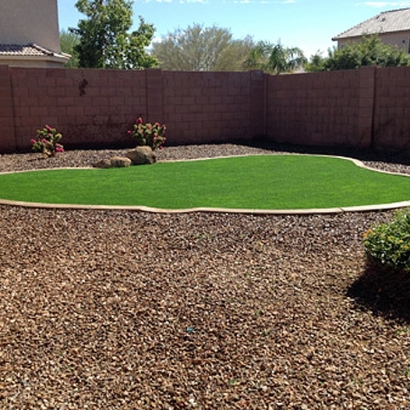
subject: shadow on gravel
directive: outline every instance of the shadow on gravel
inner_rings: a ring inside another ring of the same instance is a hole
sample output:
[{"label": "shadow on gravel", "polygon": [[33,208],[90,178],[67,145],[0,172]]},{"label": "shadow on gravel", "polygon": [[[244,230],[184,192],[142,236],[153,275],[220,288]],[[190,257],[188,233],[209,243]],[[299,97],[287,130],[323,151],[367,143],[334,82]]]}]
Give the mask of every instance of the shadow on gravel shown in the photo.
[{"label": "shadow on gravel", "polygon": [[392,319],[396,319],[410,323],[410,273],[407,272],[377,267],[369,264],[362,275],[351,285],[347,292],[347,296],[354,299],[357,304],[363,308],[371,310],[375,314],[384,316]]}]

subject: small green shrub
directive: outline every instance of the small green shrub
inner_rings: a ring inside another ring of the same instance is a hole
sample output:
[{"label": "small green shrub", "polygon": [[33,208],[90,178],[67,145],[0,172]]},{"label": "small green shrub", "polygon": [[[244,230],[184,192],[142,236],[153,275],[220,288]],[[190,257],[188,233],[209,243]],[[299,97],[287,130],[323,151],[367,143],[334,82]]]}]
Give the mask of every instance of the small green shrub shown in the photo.
[{"label": "small green shrub", "polygon": [[135,138],[137,142],[137,145],[145,145],[149,146],[154,150],[157,148],[162,149],[164,143],[166,139],[165,136],[166,126],[157,122],[153,124],[149,123],[144,124],[142,119],[140,116],[133,125],[133,129],[128,131],[128,134]]},{"label": "small green shrub", "polygon": [[403,211],[397,212],[391,222],[385,223],[368,230],[364,235],[364,244],[366,256],[370,262],[397,269],[410,270],[410,209]]}]

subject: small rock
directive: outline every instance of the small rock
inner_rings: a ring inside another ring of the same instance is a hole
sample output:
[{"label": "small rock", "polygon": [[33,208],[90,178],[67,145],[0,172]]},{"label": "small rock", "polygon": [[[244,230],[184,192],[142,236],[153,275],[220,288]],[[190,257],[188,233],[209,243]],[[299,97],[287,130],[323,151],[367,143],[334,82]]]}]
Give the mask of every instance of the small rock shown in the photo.
[{"label": "small rock", "polygon": [[111,167],[111,163],[110,159],[104,159],[102,160],[101,160],[97,163],[94,166],[98,168],[109,168]]},{"label": "small rock", "polygon": [[95,167],[100,168],[123,167],[128,167],[131,165],[132,161],[128,158],[124,157],[115,156],[108,159],[104,159],[95,164]]},{"label": "small rock", "polygon": [[111,158],[110,157],[111,166],[114,167],[128,167],[130,166],[132,162],[131,159],[130,159],[126,157],[115,156]]}]

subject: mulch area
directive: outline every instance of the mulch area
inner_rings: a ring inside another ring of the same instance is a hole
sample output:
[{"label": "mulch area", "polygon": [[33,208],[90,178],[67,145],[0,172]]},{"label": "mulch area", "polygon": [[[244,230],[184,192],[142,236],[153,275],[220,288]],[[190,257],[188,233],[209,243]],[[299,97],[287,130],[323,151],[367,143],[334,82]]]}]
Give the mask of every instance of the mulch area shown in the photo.
[{"label": "mulch area", "polygon": [[[407,277],[379,271],[366,265],[361,236],[372,226],[391,219],[393,211],[298,216],[217,214],[212,213],[162,214],[128,211],[62,210],[0,206],[0,409],[405,409],[410,408],[410,285]],[[36,154],[0,155],[0,171],[69,166],[86,166],[119,151],[68,151],[54,159],[44,160]],[[253,153],[280,153],[284,151],[227,144],[219,146],[168,147],[158,154],[159,160]],[[367,163],[384,169],[409,172],[407,161],[369,157]]]}]

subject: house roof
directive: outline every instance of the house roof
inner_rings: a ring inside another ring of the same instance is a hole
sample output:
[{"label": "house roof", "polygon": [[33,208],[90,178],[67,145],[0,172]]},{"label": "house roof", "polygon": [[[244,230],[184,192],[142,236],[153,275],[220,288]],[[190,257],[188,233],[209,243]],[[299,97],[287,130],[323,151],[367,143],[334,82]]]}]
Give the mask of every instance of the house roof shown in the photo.
[{"label": "house roof", "polygon": [[333,41],[346,38],[357,37],[369,34],[373,34],[404,31],[410,30],[410,8],[405,8],[383,12],[332,38]]},{"label": "house roof", "polygon": [[50,50],[44,48],[38,45],[33,43],[33,44],[20,45],[16,44],[0,44],[0,56],[33,57],[59,57],[66,58],[69,56],[64,53],[57,53]]}]

